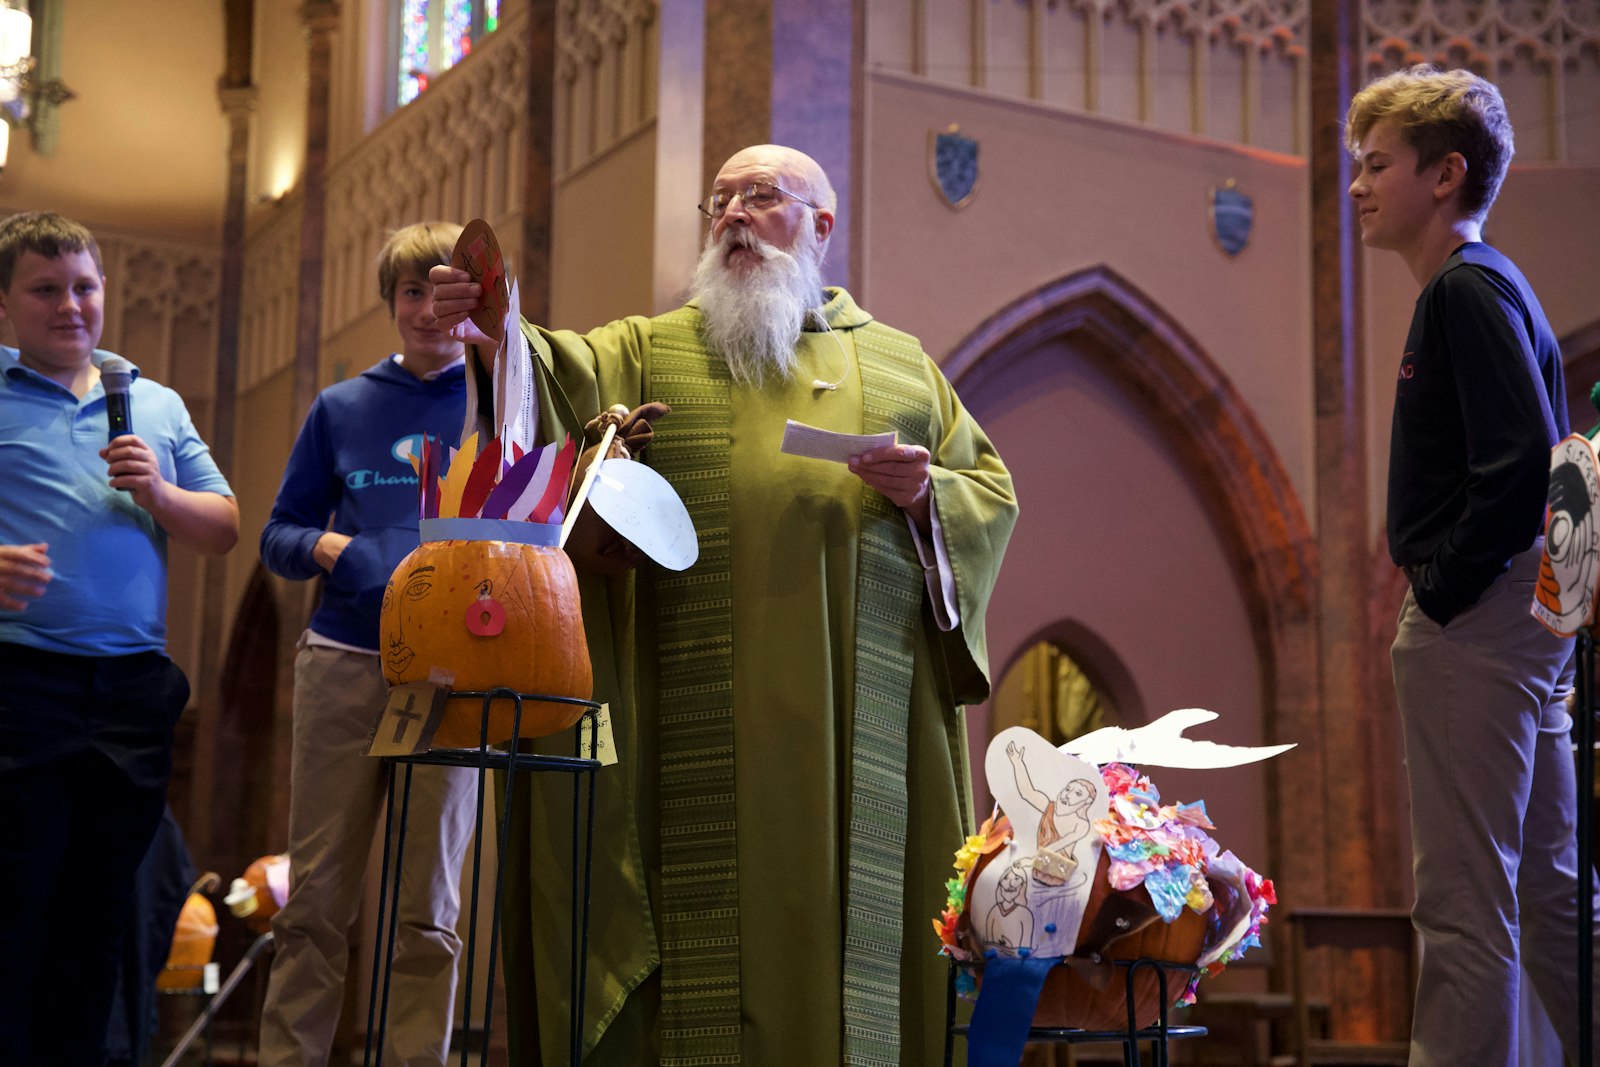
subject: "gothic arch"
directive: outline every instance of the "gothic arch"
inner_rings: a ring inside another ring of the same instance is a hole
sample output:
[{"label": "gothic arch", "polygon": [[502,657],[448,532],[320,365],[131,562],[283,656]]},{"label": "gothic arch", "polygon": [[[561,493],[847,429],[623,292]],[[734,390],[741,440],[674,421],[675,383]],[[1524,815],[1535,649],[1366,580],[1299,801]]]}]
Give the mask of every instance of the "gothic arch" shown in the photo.
[{"label": "gothic arch", "polygon": [[1281,786],[1282,760],[1267,765],[1270,869],[1275,877],[1316,898],[1326,884],[1330,858],[1320,849],[1286,847],[1287,841],[1323,841],[1322,784],[1327,772],[1321,761],[1315,606],[1318,564],[1315,538],[1276,449],[1237,390],[1199,344],[1155,303],[1116,272],[1102,264],[1045,284],[995,313],[957,344],[943,363],[945,373],[962,393],[972,395],[1012,361],[1051,341],[1067,339],[1109,379],[1126,388],[1148,415],[1148,424],[1161,433],[1170,452],[1198,488],[1228,550],[1250,623],[1257,654],[1265,740],[1313,741],[1295,762],[1293,789]]},{"label": "gothic arch", "polygon": [[1141,725],[1150,719],[1147,704],[1135,677],[1113,648],[1094,628],[1075,618],[1063,617],[1052,621],[1032,633],[1019,643],[1005,662],[994,664],[993,677],[1002,680],[1030,649],[1042,642],[1051,643],[1072,658],[1096,688],[1108,698],[1124,720],[1124,725]]},{"label": "gothic arch", "polygon": [[237,877],[252,858],[283,848],[287,800],[287,781],[278,734],[284,732],[279,720],[279,689],[286,683],[280,666],[285,657],[284,611],[274,579],[258,561],[243,593],[224,657],[220,697],[207,751],[196,756],[212,762],[212,789],[194,799],[202,825],[208,863]]}]

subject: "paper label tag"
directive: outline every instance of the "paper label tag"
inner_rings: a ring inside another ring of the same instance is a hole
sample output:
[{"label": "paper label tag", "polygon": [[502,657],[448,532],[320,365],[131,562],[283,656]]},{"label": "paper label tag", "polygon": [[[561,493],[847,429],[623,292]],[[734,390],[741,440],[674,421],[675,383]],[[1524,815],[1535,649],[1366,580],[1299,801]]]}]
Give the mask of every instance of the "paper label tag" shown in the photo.
[{"label": "paper label tag", "polygon": [[[619,762],[611,722],[609,704],[604,702],[593,717],[587,716],[580,720],[580,746],[579,751],[584,757],[597,759],[601,766],[610,766]],[[598,741],[593,741],[592,736],[598,729]]]},{"label": "paper label tag", "polygon": [[428,749],[443,714],[448,688],[427,681],[391,686],[388,700],[370,736],[366,754],[370,756],[398,756],[413,755]]}]

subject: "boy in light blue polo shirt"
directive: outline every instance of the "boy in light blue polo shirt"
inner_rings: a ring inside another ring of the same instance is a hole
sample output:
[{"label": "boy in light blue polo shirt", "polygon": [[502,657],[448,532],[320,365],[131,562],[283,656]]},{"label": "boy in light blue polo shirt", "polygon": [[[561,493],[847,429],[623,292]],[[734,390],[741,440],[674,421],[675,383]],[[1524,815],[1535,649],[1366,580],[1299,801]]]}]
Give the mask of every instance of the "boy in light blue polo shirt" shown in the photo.
[{"label": "boy in light blue polo shirt", "polygon": [[129,390],[132,431],[110,439],[105,392],[101,382],[104,279],[97,245],[83,226],[51,213],[27,213],[0,220],[0,318],[12,324],[18,347],[0,346],[0,632],[0,809],[8,816],[0,851],[0,1064],[99,1065],[134,874],[162,815],[171,761],[172,730],[188,698],[188,682],[164,652],[168,538],[206,554],[225,554],[237,540],[239,510],[177,393],[136,376]]}]

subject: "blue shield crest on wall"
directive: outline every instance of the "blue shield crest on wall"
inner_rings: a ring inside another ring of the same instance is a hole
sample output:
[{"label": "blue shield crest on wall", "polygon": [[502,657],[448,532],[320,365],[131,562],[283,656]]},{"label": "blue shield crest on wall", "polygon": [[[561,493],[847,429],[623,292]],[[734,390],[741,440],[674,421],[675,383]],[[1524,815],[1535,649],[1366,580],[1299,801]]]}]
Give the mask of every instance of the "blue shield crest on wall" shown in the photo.
[{"label": "blue shield crest on wall", "polygon": [[957,209],[964,207],[974,196],[979,179],[978,142],[961,134],[957,125],[953,124],[943,130],[929,130],[929,151],[930,173],[935,188],[950,207]]},{"label": "blue shield crest on wall", "polygon": [[1235,181],[1230,178],[1223,187],[1211,189],[1210,214],[1213,234],[1219,245],[1228,256],[1235,256],[1248,245],[1253,223],[1253,200],[1237,189]]}]

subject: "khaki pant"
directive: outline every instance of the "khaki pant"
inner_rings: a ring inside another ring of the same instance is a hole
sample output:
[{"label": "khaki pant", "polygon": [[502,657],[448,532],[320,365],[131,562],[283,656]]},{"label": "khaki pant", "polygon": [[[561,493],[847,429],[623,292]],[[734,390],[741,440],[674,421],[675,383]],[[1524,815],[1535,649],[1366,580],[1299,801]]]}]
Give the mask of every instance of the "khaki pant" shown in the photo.
[{"label": "khaki pant", "polygon": [[1426,616],[1407,592],[1392,656],[1410,788],[1416,892],[1413,920],[1424,945],[1409,1059],[1413,1067],[1492,1067],[1516,1064],[1520,960],[1571,1058],[1575,1050],[1579,1007],[1575,999],[1577,901],[1574,761],[1569,742],[1571,719],[1564,701],[1572,683],[1571,640],[1551,636],[1530,614],[1542,543],[1518,557],[1474,605],[1442,627]]},{"label": "khaki pant", "polygon": [[[378,658],[302,643],[295,667],[289,846],[292,879],[289,900],[272,921],[276,947],[261,1023],[260,1067],[322,1067],[327,1063],[342,1003],[351,929],[358,915],[371,845],[382,831],[388,776],[387,764],[362,754],[387,692]],[[383,1063],[388,1067],[443,1065],[448,1051],[460,940],[456,932],[461,864],[475,823],[476,785],[470,771],[439,767],[415,767],[413,776],[402,871]]]}]

